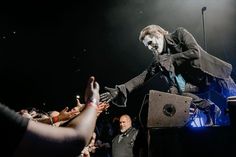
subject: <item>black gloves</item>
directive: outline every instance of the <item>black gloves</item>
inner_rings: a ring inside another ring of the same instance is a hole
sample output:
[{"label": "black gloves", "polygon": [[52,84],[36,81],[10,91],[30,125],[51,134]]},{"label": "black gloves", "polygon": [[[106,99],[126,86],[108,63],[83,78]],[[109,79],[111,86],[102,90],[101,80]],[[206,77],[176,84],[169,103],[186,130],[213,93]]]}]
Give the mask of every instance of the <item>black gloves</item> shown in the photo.
[{"label": "black gloves", "polygon": [[107,102],[108,103],[114,99],[118,96],[119,92],[118,88],[112,88],[106,87],[104,88],[107,92],[100,94],[100,101],[103,102]]}]

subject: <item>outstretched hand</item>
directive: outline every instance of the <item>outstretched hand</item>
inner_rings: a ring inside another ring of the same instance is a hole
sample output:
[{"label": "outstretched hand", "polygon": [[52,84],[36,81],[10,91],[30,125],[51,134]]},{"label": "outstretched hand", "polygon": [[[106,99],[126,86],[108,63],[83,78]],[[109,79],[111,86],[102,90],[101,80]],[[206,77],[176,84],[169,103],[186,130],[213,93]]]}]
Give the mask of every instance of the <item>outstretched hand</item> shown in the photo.
[{"label": "outstretched hand", "polygon": [[100,102],[98,106],[98,111],[97,116],[99,116],[102,112],[107,111],[107,110],[110,106],[109,103],[104,102]]},{"label": "outstretched hand", "polygon": [[101,99],[100,100],[101,102],[105,102],[108,103],[114,99],[118,96],[118,92],[119,92],[117,88],[112,88],[106,87],[104,88],[107,92],[101,94],[100,97]]},{"label": "outstretched hand", "polygon": [[99,92],[99,88],[100,88],[98,83],[95,81],[95,77],[91,76],[89,79],[86,89],[85,94],[85,102],[92,101],[94,101],[94,99],[97,103],[98,104],[100,99]]}]

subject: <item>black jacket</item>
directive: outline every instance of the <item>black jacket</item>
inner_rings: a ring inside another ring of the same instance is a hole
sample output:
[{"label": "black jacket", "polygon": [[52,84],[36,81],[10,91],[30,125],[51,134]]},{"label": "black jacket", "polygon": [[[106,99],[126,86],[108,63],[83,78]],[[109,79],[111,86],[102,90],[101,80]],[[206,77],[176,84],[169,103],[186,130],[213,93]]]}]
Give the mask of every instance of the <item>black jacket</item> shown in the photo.
[{"label": "black jacket", "polygon": [[[138,130],[132,127],[131,128],[127,130],[127,132],[123,134],[118,134],[117,137],[116,135],[112,141],[112,156],[115,157],[134,157],[135,155],[134,148],[135,142],[138,132]],[[119,142],[120,135],[122,138]]]},{"label": "black jacket", "polygon": [[[232,70],[232,65],[218,58],[211,55],[202,49],[194,38],[185,28],[179,27],[175,31],[164,36],[165,40],[165,44],[164,49],[162,55],[169,53],[173,64],[174,65],[175,73],[179,73],[183,75],[187,82],[189,81],[190,83],[195,84],[194,81],[198,79],[201,80],[204,75],[215,77],[221,79],[227,79],[232,77],[230,77]],[[146,82],[151,79],[154,75],[160,71],[160,68],[156,67],[158,66],[156,57],[154,57],[152,62],[149,67],[142,72],[142,73],[123,84],[115,86],[120,90],[119,95],[113,102],[122,106],[126,106],[127,97],[128,93],[132,92],[135,89],[141,86]]]}]

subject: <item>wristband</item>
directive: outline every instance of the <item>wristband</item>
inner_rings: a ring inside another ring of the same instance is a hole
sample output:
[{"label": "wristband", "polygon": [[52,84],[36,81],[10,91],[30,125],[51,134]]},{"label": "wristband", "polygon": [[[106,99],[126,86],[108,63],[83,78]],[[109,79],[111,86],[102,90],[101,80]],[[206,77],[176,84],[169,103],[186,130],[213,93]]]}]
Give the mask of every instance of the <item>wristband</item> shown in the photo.
[{"label": "wristband", "polygon": [[89,99],[87,103],[92,103],[96,105],[100,104],[99,103],[97,99],[93,98],[91,99]]},{"label": "wristband", "polygon": [[98,109],[98,106],[96,104],[92,103],[88,103],[87,106],[96,107],[94,108]]},{"label": "wristband", "polygon": [[92,106],[98,108],[98,103],[97,99],[93,98],[94,99],[89,99],[87,103],[87,106]]}]

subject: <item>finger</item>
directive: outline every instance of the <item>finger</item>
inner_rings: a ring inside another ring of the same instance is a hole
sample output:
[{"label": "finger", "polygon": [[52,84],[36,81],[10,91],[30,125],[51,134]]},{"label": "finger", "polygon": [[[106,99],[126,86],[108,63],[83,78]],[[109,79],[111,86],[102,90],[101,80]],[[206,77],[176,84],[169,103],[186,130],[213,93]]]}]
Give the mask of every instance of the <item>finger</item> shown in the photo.
[{"label": "finger", "polygon": [[94,80],[94,77],[90,76],[92,77],[89,77],[86,88],[85,93],[84,99],[86,103],[87,101],[87,100],[91,90],[92,90],[93,86],[92,84]]},{"label": "finger", "polygon": [[65,112],[69,110],[68,109],[70,108],[66,107],[61,111]]},{"label": "finger", "polygon": [[102,99],[106,97],[106,94],[104,93],[102,94],[100,94],[100,99]]},{"label": "finger", "polygon": [[101,103],[97,106],[105,106],[105,103],[103,102],[99,102]]},{"label": "finger", "polygon": [[77,105],[78,107],[82,107],[83,106],[80,101],[79,99],[75,99],[77,100]]},{"label": "finger", "polygon": [[99,86],[98,82],[95,81],[94,84],[94,88],[99,90],[100,87]]},{"label": "finger", "polygon": [[110,98],[107,97],[102,99],[99,101],[106,103],[107,103],[107,100],[108,102]]},{"label": "finger", "polygon": [[88,85],[92,85],[95,79],[95,77],[91,76],[88,81]]},{"label": "finger", "polygon": [[108,91],[112,88],[106,87],[103,88],[107,91]]},{"label": "finger", "polygon": [[100,98],[104,98],[108,96],[109,94],[109,92],[104,92],[106,93],[102,93],[100,96]]},{"label": "finger", "polygon": [[93,88],[94,86],[95,79],[92,75],[89,80],[90,86],[91,87]]},{"label": "finger", "polygon": [[109,99],[105,102],[108,103],[113,99]]}]

